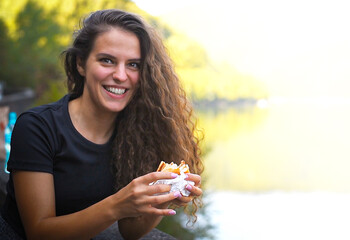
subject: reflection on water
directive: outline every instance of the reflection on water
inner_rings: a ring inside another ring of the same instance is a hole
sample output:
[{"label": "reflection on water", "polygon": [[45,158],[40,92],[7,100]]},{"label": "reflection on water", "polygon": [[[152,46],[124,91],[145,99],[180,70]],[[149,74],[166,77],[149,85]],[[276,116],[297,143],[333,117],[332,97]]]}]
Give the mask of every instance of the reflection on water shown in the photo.
[{"label": "reflection on water", "polygon": [[253,240],[260,239],[276,240],[283,239],[350,239],[350,233],[347,229],[347,224],[350,213],[349,201],[350,197],[350,124],[350,101],[329,101],[282,101],[269,103],[267,108],[262,109],[255,107],[237,110],[233,109],[215,113],[208,111],[199,113],[200,125],[205,131],[205,145],[208,150],[204,157],[205,165],[205,184],[206,194],[205,199],[208,204],[208,213],[211,217],[212,222],[216,227],[214,234],[216,240],[237,239]]},{"label": "reflection on water", "polygon": [[348,173],[350,166],[350,104],[340,104],[336,102],[308,102],[298,101],[288,102],[281,104],[270,104],[268,108],[262,109],[255,107],[237,110],[233,109],[220,112],[203,111],[199,113],[200,125],[205,130],[205,145],[209,149],[204,159],[205,163],[206,189],[221,190],[257,191],[272,190],[320,190],[350,192],[350,177]]},{"label": "reflection on water", "polygon": [[231,192],[220,192],[208,195],[213,205],[209,205],[208,213],[217,227],[213,233],[215,240],[225,240],[229,239],[240,240],[311,240],[315,239],[320,240],[346,240],[350,239],[350,233],[348,229],[348,221],[350,214],[350,209],[349,204],[350,198],[350,194],[346,193],[304,192],[288,192],[274,191],[276,192],[253,193]]}]

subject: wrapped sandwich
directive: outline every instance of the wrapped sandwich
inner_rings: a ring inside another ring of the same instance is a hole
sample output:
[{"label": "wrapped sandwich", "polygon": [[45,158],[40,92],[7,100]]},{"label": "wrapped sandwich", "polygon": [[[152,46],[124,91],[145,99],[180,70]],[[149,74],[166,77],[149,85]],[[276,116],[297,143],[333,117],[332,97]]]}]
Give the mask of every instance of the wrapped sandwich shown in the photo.
[{"label": "wrapped sandwich", "polygon": [[170,164],[166,163],[163,160],[159,165],[159,166],[157,170],[159,172],[170,172],[178,174],[178,176],[177,177],[173,179],[169,179],[159,180],[153,183],[154,184],[167,184],[171,185],[171,189],[170,192],[173,192],[178,191],[184,196],[189,196],[190,192],[184,187],[189,184],[194,185],[194,182],[185,180],[186,176],[186,173],[190,173],[189,168],[189,166],[182,160],[180,164],[181,165],[178,165],[172,162]]}]

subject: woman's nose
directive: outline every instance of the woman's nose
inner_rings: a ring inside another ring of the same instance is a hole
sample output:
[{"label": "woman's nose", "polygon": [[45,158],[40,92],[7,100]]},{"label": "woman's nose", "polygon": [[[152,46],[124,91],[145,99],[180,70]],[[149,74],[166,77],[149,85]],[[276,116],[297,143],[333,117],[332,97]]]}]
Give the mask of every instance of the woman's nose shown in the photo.
[{"label": "woman's nose", "polygon": [[118,64],[120,65],[117,65],[114,71],[113,75],[113,79],[119,81],[125,81],[127,80],[126,67],[122,64]]}]

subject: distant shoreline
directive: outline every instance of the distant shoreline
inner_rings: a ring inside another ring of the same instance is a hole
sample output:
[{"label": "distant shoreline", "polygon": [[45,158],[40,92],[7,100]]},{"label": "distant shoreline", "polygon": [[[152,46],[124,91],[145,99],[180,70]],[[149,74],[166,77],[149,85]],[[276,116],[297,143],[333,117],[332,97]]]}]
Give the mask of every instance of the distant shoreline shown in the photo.
[{"label": "distant shoreline", "polygon": [[241,108],[252,107],[256,105],[258,100],[259,99],[251,98],[238,98],[233,100],[229,99],[216,98],[212,100],[207,99],[197,100],[192,100],[193,107],[196,109],[200,110],[207,109],[211,109],[222,110],[232,108]]}]

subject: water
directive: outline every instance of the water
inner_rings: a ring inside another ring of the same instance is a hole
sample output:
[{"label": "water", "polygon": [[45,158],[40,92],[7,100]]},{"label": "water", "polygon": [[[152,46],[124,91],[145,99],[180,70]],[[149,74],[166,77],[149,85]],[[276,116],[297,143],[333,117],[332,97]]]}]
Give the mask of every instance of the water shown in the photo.
[{"label": "water", "polygon": [[342,193],[318,192],[290,192],[278,191],[259,193],[246,193],[231,191],[220,191],[209,196],[211,203],[208,214],[212,216],[211,220],[218,227],[213,232],[216,239],[224,240],[228,239],[241,240],[278,240],[282,239],[286,240],[305,239],[331,240],[335,239],[340,240],[346,240],[350,239],[350,233],[348,229],[348,224],[350,216],[350,209],[349,204],[350,198],[350,194]]},{"label": "water", "polygon": [[204,175],[206,180],[205,184],[208,194],[207,201],[211,203],[208,208],[214,224],[218,227],[215,232],[216,239],[350,239],[350,233],[346,229],[345,223],[350,219],[350,177],[348,173],[350,168],[350,153],[349,149],[350,137],[350,101],[346,99],[274,99],[264,108],[251,108],[243,110],[229,110],[216,113],[208,111],[200,114],[200,125],[205,129],[207,153],[204,158],[206,169]]}]

